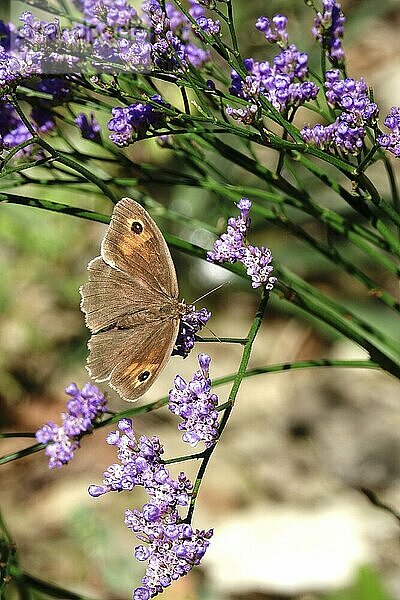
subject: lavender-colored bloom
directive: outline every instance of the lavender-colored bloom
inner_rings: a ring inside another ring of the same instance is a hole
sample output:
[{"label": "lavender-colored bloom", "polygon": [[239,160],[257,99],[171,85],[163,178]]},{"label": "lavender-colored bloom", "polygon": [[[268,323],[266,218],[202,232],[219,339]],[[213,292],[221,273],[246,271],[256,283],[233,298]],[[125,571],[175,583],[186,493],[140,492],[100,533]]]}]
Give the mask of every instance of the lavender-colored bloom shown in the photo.
[{"label": "lavender-colored bloom", "polygon": [[221,27],[219,20],[214,21],[211,19],[204,16],[201,16],[196,19],[197,24],[201,30],[210,35],[219,35]]},{"label": "lavender-colored bloom", "polygon": [[89,494],[95,497],[111,491],[131,490],[138,485],[143,487],[150,498],[141,510],[125,510],[125,524],[143,543],[135,548],[135,557],[140,561],[148,561],[146,572],[141,585],[134,590],[133,598],[143,600],[154,597],[175,580],[187,574],[201,559],[208,547],[213,531],[193,530],[191,526],[181,522],[179,507],[188,505],[192,484],[183,472],[174,481],[161,460],[163,448],[157,437],[148,438],[144,435],[137,439],[133,431],[131,419],[123,419],[118,424],[118,431],[109,434],[107,442],[116,447],[119,462],[108,467],[104,474],[103,486],[89,486]]},{"label": "lavender-colored bloom", "polygon": [[207,448],[215,443],[218,433],[218,413],[216,410],[218,399],[217,395],[211,392],[211,381],[209,377],[209,365],[211,360],[208,355],[203,354],[198,357],[200,369],[194,373],[192,380],[188,382],[178,375],[174,381],[174,387],[169,393],[169,410],[183,419],[178,428],[185,432],[182,437],[183,441],[194,447],[202,440]]},{"label": "lavender-colored bloom", "polygon": [[239,260],[246,269],[247,274],[251,277],[252,285],[255,288],[263,286],[268,290],[272,290],[278,278],[270,276],[273,269],[271,264],[272,258],[271,251],[267,248],[262,247],[260,248],[249,245],[246,240],[247,231],[249,227],[250,223],[249,213],[251,208],[251,202],[248,198],[243,198],[236,204],[240,211],[240,216],[235,219],[232,217],[228,219],[227,229],[214,244],[213,251],[207,253],[207,260],[211,262],[215,262],[219,263],[226,262],[234,263]]},{"label": "lavender-colored bloom", "polygon": [[288,34],[286,29],[288,20],[286,16],[281,14],[278,14],[273,17],[272,22],[269,18],[262,16],[258,19],[256,23],[256,27],[258,30],[263,32],[268,42],[272,43],[276,43],[285,49],[288,43]]},{"label": "lavender-colored bloom", "polygon": [[194,346],[195,340],[195,335],[201,330],[211,317],[211,313],[205,307],[197,311],[195,306],[188,306],[188,312],[181,317],[179,330],[172,354],[173,355],[179,355],[186,358]]},{"label": "lavender-colored bloom", "polygon": [[31,54],[27,56],[18,58],[6,52],[2,46],[0,46],[0,98],[4,96],[24,79],[40,72],[40,66]]},{"label": "lavender-colored bloom", "polygon": [[371,102],[367,95],[368,88],[364,79],[356,80],[352,78],[340,79],[341,75],[339,69],[333,69],[326,72],[326,79],[325,84],[327,101],[333,107],[338,107],[354,116],[359,124],[374,118],[378,116],[378,106],[373,102]]},{"label": "lavender-colored bloom", "polygon": [[[29,140],[31,136],[30,132],[20,119],[12,104],[0,101],[0,129],[1,149],[9,150],[22,143]],[[30,156],[32,152],[32,146],[26,146],[26,147],[17,152],[15,156],[17,158],[24,156]]]},{"label": "lavender-colored bloom", "polygon": [[323,9],[323,13],[317,12],[312,30],[313,36],[322,46],[327,52],[328,56],[332,62],[339,63],[344,63],[345,55],[342,44],[344,29],[345,18],[339,3],[334,0],[322,0]]},{"label": "lavender-colored bloom", "polygon": [[66,406],[67,412],[62,414],[62,425],[58,426],[54,423],[50,421],[39,428],[35,435],[38,442],[47,444],[45,452],[49,459],[49,469],[58,468],[68,463],[73,458],[75,450],[79,447],[79,440],[83,435],[88,433],[92,430],[94,423],[106,410],[106,400],[104,396],[97,387],[89,383],[83,386],[81,391],[73,382],[65,390],[70,397]]},{"label": "lavender-colored bloom", "polygon": [[271,264],[272,256],[270,249],[262,247],[260,248],[250,245],[245,248],[240,260],[245,267],[247,275],[251,277],[253,289],[263,286],[268,290],[272,290],[278,278],[269,275],[274,270]]},{"label": "lavender-colored bloom", "polygon": [[302,139],[307,143],[312,144],[322,149],[338,149],[345,153],[358,154],[362,148],[365,135],[365,128],[362,126],[358,126],[352,117],[346,113],[342,113],[332,124],[325,126],[318,124],[313,128],[305,127],[301,130]]},{"label": "lavender-colored bloom", "polygon": [[85,18],[88,24],[92,25],[100,32],[104,31],[105,27],[112,27],[118,33],[131,27],[137,23],[137,14],[134,8],[125,0],[79,0]]},{"label": "lavender-colored bloom", "polygon": [[245,124],[253,124],[258,109],[257,105],[253,104],[249,104],[244,107],[236,108],[230,107],[232,106],[227,105],[226,110],[226,114],[236,120]]},{"label": "lavender-colored bloom", "polygon": [[124,65],[136,72],[141,72],[147,70],[151,67],[151,60],[152,46],[148,40],[148,32],[144,29],[136,28],[130,32],[129,39],[120,37],[122,38],[117,39],[118,55],[118,59],[122,61]]},{"label": "lavender-colored bloom", "polygon": [[312,128],[307,126],[302,129],[301,134],[304,141],[323,149],[337,149],[345,153],[358,154],[363,146],[367,125],[372,125],[378,116],[378,106],[367,97],[367,85],[363,79],[355,80],[351,78],[341,79],[339,70],[333,69],[326,72],[326,80],[325,84],[327,101],[334,108],[339,108],[343,111],[334,122],[325,126],[318,124]]},{"label": "lavender-colored bloom", "polygon": [[202,48],[198,46],[193,43],[189,42],[184,47],[184,57],[194,68],[199,69],[203,67],[206,63],[210,61],[211,55],[210,51]]},{"label": "lavender-colored bloom", "polygon": [[[158,130],[164,123],[164,116],[161,110],[159,110],[152,104],[138,102],[125,108],[117,107],[112,109],[113,118],[109,121],[108,126],[109,130],[113,132],[109,137],[116,145],[125,146],[133,141],[135,134],[143,135],[151,127]],[[170,105],[163,102],[162,98],[158,95],[154,95],[150,99],[161,106],[169,107]]]},{"label": "lavender-colored bloom", "polygon": [[389,134],[383,134],[377,137],[377,142],[381,147],[386,149],[392,153],[396,158],[400,158],[400,107],[395,107],[395,106],[391,108],[391,112],[387,116],[384,121],[385,126],[392,132]]},{"label": "lavender-colored bloom", "polygon": [[[157,0],[147,0],[141,5],[144,13],[144,21],[152,28],[154,35],[154,41],[152,45],[152,60],[157,67],[164,70],[175,72],[180,70],[188,64],[192,64],[196,68],[201,68],[211,57],[210,52],[196,45],[190,40],[192,25],[185,15],[170,2],[165,3],[165,12]],[[202,7],[194,0],[190,0],[190,15],[196,19],[206,19],[200,23],[208,30],[216,32],[219,27],[218,23],[206,18]]]},{"label": "lavender-colored bloom", "polygon": [[228,262],[233,263],[240,259],[243,253],[243,249],[245,245],[247,230],[250,224],[250,220],[248,216],[251,205],[251,203],[247,198],[243,198],[236,204],[240,211],[240,216],[236,218],[230,217],[228,221],[227,229],[214,244],[213,251],[207,253],[207,259],[211,262]]},{"label": "lavender-colored bloom", "polygon": [[[249,106],[253,106],[260,95],[264,96],[279,112],[286,112],[290,107],[296,108],[305,102],[316,98],[319,89],[312,81],[304,79],[308,76],[308,57],[306,53],[299,52],[293,43],[283,49],[274,59],[273,64],[268,61],[258,62],[251,58],[244,61],[244,66],[249,74],[243,80],[237,72],[232,71],[230,93],[249,101]],[[258,27],[266,27],[262,20]],[[246,118],[247,114],[242,116]]]},{"label": "lavender-colored bloom", "polygon": [[101,142],[101,129],[100,125],[95,117],[93,113],[91,113],[90,120],[88,118],[84,113],[79,113],[74,120],[80,129],[82,134],[82,138],[97,142]]}]

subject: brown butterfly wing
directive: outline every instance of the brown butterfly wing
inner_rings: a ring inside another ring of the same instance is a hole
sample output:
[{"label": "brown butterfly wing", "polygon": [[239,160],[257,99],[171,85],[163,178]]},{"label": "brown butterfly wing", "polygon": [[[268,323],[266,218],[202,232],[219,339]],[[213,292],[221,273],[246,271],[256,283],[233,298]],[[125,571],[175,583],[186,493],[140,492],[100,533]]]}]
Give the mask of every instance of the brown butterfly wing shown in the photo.
[{"label": "brown butterfly wing", "polygon": [[161,233],[156,224],[147,212],[140,204],[129,198],[124,198],[115,205],[109,228],[102,243],[101,252],[102,257],[106,263],[124,272],[154,290],[158,290],[168,297],[178,299],[179,291],[175,270],[168,247]]},{"label": "brown butterfly wing", "polygon": [[124,400],[133,401],[146,392],[161,372],[170,357],[179,327],[179,318],[174,319],[165,319],[160,322],[153,321],[144,325],[139,323],[129,329],[113,329],[95,334],[91,338],[88,345],[90,352],[87,365],[90,375],[98,382],[107,381],[119,394]]},{"label": "brown butterfly wing", "polygon": [[81,307],[85,315],[87,325],[93,334],[89,341],[88,371],[96,381],[107,381],[125,399],[134,400],[144,393],[152,384],[170,357],[179,328],[178,303],[178,286],[174,266],[166,243],[156,224],[139,204],[128,198],[124,198],[115,206],[110,225],[102,243],[102,255],[92,260],[88,266],[89,280],[81,289],[82,300]]},{"label": "brown butterfly wing", "polygon": [[101,257],[97,257],[88,264],[88,282],[80,288],[82,298],[81,308],[84,313],[87,326],[93,334],[110,327],[126,327],[130,321],[139,321],[143,312],[154,306],[155,303],[161,304],[166,301],[160,291],[148,287],[143,279],[130,277],[125,273],[108,265]]}]

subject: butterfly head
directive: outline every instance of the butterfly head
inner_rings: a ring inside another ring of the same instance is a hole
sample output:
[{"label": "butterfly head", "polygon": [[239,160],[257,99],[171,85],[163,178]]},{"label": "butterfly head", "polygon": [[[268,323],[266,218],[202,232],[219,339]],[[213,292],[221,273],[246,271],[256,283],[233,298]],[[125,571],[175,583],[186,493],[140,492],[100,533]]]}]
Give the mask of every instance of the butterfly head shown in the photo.
[{"label": "butterfly head", "polygon": [[187,304],[183,298],[178,304],[178,313],[181,318],[183,316],[190,312],[192,312],[196,309],[194,305]]}]

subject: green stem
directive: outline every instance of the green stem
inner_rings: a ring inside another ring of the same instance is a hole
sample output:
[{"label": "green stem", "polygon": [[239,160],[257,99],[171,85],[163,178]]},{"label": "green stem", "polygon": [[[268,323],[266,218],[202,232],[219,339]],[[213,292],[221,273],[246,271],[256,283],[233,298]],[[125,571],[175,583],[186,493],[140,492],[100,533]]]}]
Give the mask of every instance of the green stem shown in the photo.
[{"label": "green stem", "polygon": [[114,204],[119,200],[115,195],[103,181],[81,164],[68,157],[67,155],[59,153],[49,144],[41,139],[37,142],[52,155],[55,161],[60,163],[81,174],[89,181],[95,184],[98,188],[102,190],[106,197],[108,197]]},{"label": "green stem", "polygon": [[[228,406],[224,412],[218,431],[218,439],[220,439],[234,406],[241,383],[245,376],[253,345],[262,322],[269,298],[269,294],[263,287],[261,299],[256,315],[249,330],[247,337],[247,342],[244,347],[240,364],[234,379],[233,385],[228,400]],[[216,443],[204,452],[204,456],[194,484],[187,516],[184,522],[191,523],[196,502],[200,488],[207,466],[216,447]]]},{"label": "green stem", "polygon": [[241,57],[239,49],[237,36],[235,26],[233,11],[232,0],[227,0],[227,13],[228,17],[227,21],[230,33],[233,48],[233,52],[237,61],[241,61]]},{"label": "green stem", "polygon": [[29,588],[37,591],[53,598],[68,600],[92,600],[86,596],[72,592],[56,585],[45,581],[21,571],[19,567],[13,566],[10,571],[13,578],[19,583]]},{"label": "green stem", "polygon": [[244,345],[247,343],[247,338],[235,338],[223,337],[207,338],[205,337],[195,336],[195,340],[198,342],[209,343],[215,342],[230,343]]},{"label": "green stem", "polygon": [[35,433],[31,432],[19,432],[17,433],[0,433],[0,439],[4,438],[35,438]]}]

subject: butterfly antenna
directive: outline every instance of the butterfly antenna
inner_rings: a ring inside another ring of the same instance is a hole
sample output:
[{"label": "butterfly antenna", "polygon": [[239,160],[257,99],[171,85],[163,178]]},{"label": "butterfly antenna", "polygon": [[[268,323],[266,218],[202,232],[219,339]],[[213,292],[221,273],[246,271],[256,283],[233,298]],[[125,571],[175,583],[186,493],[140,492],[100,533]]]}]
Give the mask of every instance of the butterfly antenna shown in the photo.
[{"label": "butterfly antenna", "polygon": [[[211,328],[206,325],[204,325],[204,329],[208,330],[215,338],[218,342],[222,343],[222,341]],[[201,341],[201,338],[199,338],[198,341]]]},{"label": "butterfly antenna", "polygon": [[198,302],[224,286],[230,284],[229,280],[228,282],[225,282],[210,290],[206,293],[195,300],[194,300],[192,304],[194,305],[195,304]]}]

